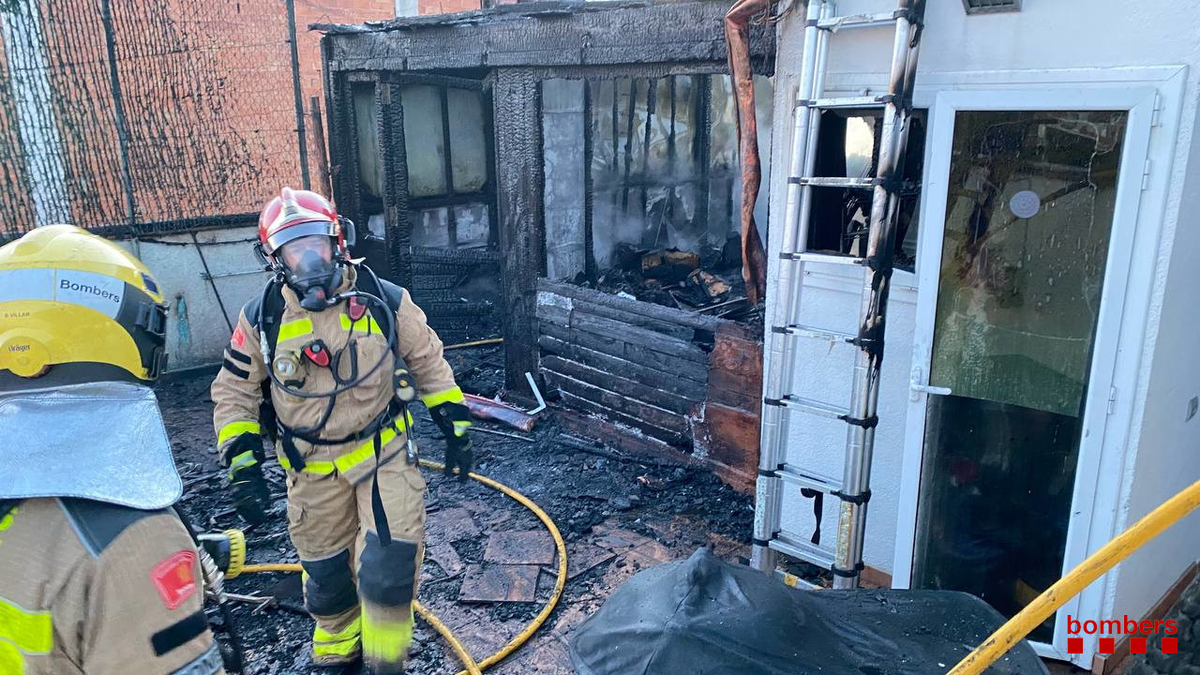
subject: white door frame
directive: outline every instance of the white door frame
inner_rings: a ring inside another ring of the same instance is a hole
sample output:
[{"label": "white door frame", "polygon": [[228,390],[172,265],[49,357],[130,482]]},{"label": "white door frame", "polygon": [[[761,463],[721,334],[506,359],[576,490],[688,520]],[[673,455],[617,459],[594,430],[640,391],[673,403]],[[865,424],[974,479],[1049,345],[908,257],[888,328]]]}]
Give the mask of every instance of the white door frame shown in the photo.
[{"label": "white door frame", "polygon": [[[1069,85],[1032,85],[1026,89],[963,90],[939,92],[930,113],[927,162],[922,191],[917,279],[918,293],[913,359],[915,384],[927,384],[931,357],[954,123],[958,111],[1119,110],[1129,111],[1120,165],[1116,200],[1082,428],[1080,450],[1064,558],[1064,572],[1081,562],[1093,548],[1092,517],[1098,493],[1114,494],[1120,491],[1121,476],[1100,475],[1122,321],[1152,126],[1158,94],[1156,88],[1142,83],[1118,87],[1084,87],[1076,83]],[[898,588],[910,587],[928,394],[913,392],[908,412],[898,519],[893,585]],[[1097,583],[1058,610],[1058,625],[1062,625],[1068,613],[1078,617],[1080,604],[1100,608],[1104,587]],[[1065,631],[1056,630],[1052,644],[1034,643],[1040,654],[1067,660]],[[1097,533],[1103,543],[1112,533]],[[1085,644],[1085,656],[1095,648]]]}]

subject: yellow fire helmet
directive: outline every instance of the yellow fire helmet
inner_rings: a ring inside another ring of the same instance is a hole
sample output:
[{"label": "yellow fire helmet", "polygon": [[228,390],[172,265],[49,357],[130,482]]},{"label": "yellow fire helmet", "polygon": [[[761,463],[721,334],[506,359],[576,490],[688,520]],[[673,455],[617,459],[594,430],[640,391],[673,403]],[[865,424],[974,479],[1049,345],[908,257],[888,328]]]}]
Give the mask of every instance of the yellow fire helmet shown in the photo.
[{"label": "yellow fire helmet", "polygon": [[117,380],[149,382],[155,379],[166,366],[165,338],[166,310],[160,290],[145,265],[116,244],[71,225],[52,225],[34,229],[0,249],[0,392],[31,389],[83,382]]}]

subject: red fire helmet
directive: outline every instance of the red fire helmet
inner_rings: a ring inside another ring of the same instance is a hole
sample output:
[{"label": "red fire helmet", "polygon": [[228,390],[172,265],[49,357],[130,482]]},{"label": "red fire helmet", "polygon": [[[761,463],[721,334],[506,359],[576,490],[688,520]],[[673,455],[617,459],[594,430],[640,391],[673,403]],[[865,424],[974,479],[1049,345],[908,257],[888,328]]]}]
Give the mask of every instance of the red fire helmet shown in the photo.
[{"label": "red fire helmet", "polygon": [[336,253],[342,255],[346,253],[344,234],[336,210],[326,198],[315,192],[284,187],[279,196],[274,197],[261,211],[258,224],[260,241],[265,255],[272,256],[284,243],[300,237],[317,234],[333,237],[336,241]]}]

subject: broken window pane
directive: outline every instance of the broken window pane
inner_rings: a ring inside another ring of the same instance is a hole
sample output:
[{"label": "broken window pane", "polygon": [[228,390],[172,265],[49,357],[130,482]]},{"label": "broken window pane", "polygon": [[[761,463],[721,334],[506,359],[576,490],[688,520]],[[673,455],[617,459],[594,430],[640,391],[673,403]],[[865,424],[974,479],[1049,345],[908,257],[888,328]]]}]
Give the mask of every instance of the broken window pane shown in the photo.
[{"label": "broken window pane", "polygon": [[584,213],[586,194],[584,155],[586,118],[585,107],[585,83],[581,80],[551,79],[543,82],[542,91],[544,168],[547,179],[544,184],[544,213],[546,238],[547,274],[552,279],[573,278],[585,269],[585,232]]},{"label": "broken window pane", "polygon": [[375,101],[375,89],[372,83],[361,83],[353,85],[352,91],[359,173],[359,180],[369,194],[381,198],[383,193],[378,142],[378,128]]},{"label": "broken window pane", "polygon": [[[882,110],[846,111],[825,111],[821,117],[815,171],[816,176],[862,178],[876,175],[879,143],[882,132]],[[849,189],[813,188],[812,193],[812,215],[808,246],[812,250],[851,255],[863,255],[865,246],[873,194],[873,189]],[[903,187],[898,218],[896,247],[894,251],[896,268],[914,272],[919,198],[919,182],[924,160],[925,110],[916,110],[910,119],[910,129],[903,176],[906,182]]]},{"label": "broken window pane", "polygon": [[453,207],[453,214],[457,238],[458,248],[475,248],[488,246],[490,237],[490,223],[488,206],[480,202]]},{"label": "broken window pane", "polygon": [[447,91],[451,151],[452,175],[455,192],[460,194],[481,191],[487,180],[487,156],[481,91],[451,88]]},{"label": "broken window pane", "polygon": [[444,248],[450,245],[448,210],[443,207],[416,212],[412,220],[412,245],[424,247],[435,247]]},{"label": "broken window pane", "polygon": [[440,88],[428,85],[407,85],[401,88],[401,101],[403,106],[405,147],[407,160],[409,194],[415,197],[443,195],[447,190],[441,97]]},{"label": "broken window pane", "polygon": [[[706,246],[720,248],[730,233],[739,230],[738,207],[741,189],[734,105],[728,77],[703,75],[592,81],[591,90],[590,131],[592,135],[593,248],[598,266],[609,267],[616,244],[625,243],[644,250],[675,248],[697,252]],[[771,94],[769,79],[757,78],[761,150],[769,154]],[[764,182],[761,206],[766,207]]]}]

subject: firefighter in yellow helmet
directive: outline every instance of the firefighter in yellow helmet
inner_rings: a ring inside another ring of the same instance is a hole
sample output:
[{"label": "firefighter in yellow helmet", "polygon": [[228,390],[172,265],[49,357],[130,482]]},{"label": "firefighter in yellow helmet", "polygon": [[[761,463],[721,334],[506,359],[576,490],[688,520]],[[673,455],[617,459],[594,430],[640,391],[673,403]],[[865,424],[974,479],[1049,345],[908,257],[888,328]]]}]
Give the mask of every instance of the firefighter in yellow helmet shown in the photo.
[{"label": "firefighter in yellow helmet", "polygon": [[[370,269],[348,255],[345,224],[325,198],[312,192],[285,188],[261,211],[258,244],[275,274],[260,297],[243,308],[212,390],[218,447],[230,469],[236,507],[250,523],[263,520],[268,501],[261,468],[264,454],[260,433],[277,436],[275,454],[287,473],[289,531],[304,568],[305,605],[315,619],[311,669],[320,672],[350,672],[361,659],[377,675],[401,673],[412,638],[413,610],[423,550],[425,483],[418,469],[416,451],[406,431],[414,421],[405,404],[419,394],[446,439],[447,473],[456,470],[464,480],[472,462],[465,400],[443,355],[443,345],[405,289],[378,279]],[[274,408],[274,419],[262,427],[259,414],[265,392]]]},{"label": "firefighter in yellow helmet", "polygon": [[159,289],[145,266],[118,246],[75,227],[58,225],[39,228],[0,248],[0,415],[6,434],[0,445],[0,664],[0,673],[116,675],[135,670],[140,675],[222,673],[222,658],[204,619],[199,557],[187,530],[170,508],[183,492],[154,394],[147,386],[163,370],[165,311]]}]

